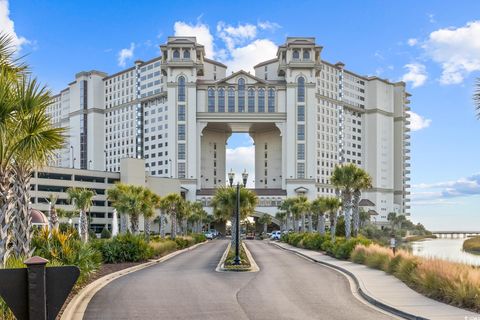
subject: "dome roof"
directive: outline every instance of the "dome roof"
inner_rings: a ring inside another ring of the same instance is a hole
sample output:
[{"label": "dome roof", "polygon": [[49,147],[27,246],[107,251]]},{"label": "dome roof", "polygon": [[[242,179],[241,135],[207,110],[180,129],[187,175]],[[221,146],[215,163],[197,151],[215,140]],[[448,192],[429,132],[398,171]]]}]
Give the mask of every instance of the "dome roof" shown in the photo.
[{"label": "dome roof", "polygon": [[40,211],[35,209],[31,209],[30,214],[32,224],[39,225],[48,225],[49,223],[48,218]]}]

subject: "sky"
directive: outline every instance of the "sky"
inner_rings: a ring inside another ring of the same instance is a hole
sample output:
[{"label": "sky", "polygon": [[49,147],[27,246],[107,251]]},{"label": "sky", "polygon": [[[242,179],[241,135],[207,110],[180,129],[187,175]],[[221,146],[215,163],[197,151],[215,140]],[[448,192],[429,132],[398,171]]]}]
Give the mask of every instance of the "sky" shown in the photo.
[{"label": "sky", "polygon": [[[195,35],[205,47],[207,56],[227,64],[230,72],[242,69],[250,71],[255,63],[275,57],[276,47],[284,42],[287,36],[314,36],[319,45],[323,46],[322,59],[332,62],[343,61],[348,69],[363,75],[374,75],[394,81],[404,80],[411,95],[411,171],[412,199],[411,220],[420,222],[432,230],[480,230],[480,120],[477,120],[472,100],[476,78],[480,77],[480,1],[387,1],[219,1],[197,2],[183,1],[14,1],[0,0],[0,30],[11,34],[20,53],[31,66],[34,74],[54,92],[64,89],[78,71],[94,69],[112,73],[133,65],[134,59],[147,60],[159,55],[159,47],[170,35]],[[228,140],[227,167],[239,172],[244,168],[253,173],[253,146],[247,134],[235,134]]]}]

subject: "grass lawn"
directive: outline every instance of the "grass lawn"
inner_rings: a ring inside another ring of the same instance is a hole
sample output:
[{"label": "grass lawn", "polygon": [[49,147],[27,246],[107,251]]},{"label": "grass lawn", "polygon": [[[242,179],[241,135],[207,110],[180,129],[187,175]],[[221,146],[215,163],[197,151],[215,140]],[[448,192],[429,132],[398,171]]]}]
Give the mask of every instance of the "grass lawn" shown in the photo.
[{"label": "grass lawn", "polygon": [[464,241],[463,246],[463,250],[470,253],[480,255],[480,237],[472,237],[474,238],[470,238]]}]

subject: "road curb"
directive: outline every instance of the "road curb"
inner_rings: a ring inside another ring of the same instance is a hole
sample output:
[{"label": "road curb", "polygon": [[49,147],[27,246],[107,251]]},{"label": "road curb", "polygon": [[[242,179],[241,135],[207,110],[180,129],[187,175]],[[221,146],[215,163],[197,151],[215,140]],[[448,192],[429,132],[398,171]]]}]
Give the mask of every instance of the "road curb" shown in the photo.
[{"label": "road curb", "polygon": [[226,249],[223,254],[221,259],[215,270],[217,272],[258,272],[260,269],[253,258],[245,243],[242,240],[242,245],[249,260],[251,265],[249,269],[238,270],[226,269],[224,266],[225,261],[229,251],[231,247],[231,243],[229,240],[229,242]]},{"label": "road curb", "polygon": [[324,265],[342,272],[352,278],[356,286],[357,291],[363,299],[364,299],[369,303],[383,310],[402,318],[412,320],[429,320],[426,318],[420,317],[403,311],[394,307],[384,303],[367,294],[361,287],[360,281],[358,279],[353,273],[343,268],[333,264],[315,259],[297,251],[287,248],[281,246],[273,242],[269,243],[279,248],[293,253],[301,256],[311,261]]},{"label": "road curb", "polygon": [[82,320],[85,312],[89,303],[96,293],[111,282],[119,278],[170,259],[180,254],[194,249],[208,242],[207,240],[187,248],[173,252],[165,256],[158,259],[148,261],[148,262],[128,268],[109,274],[96,280],[80,290],[67,305],[60,319],[63,320]]}]

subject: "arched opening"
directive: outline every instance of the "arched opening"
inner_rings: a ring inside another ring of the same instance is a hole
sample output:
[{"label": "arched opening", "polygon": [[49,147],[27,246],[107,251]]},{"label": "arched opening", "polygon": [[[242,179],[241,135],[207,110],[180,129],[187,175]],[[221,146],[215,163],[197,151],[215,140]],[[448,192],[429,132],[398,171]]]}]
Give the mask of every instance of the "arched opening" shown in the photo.
[{"label": "arched opening", "polygon": [[233,132],[227,141],[226,152],[226,167],[225,180],[228,184],[228,173],[231,169],[235,174],[234,184],[238,182],[242,184],[242,174],[245,169],[248,174],[247,185],[248,188],[255,188],[255,146],[253,140],[248,133]]}]

